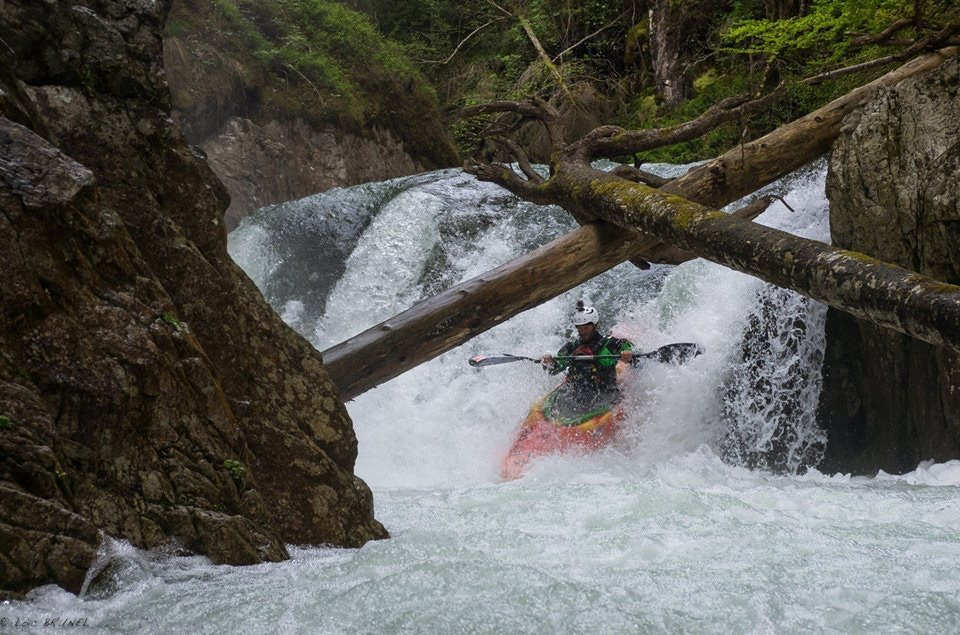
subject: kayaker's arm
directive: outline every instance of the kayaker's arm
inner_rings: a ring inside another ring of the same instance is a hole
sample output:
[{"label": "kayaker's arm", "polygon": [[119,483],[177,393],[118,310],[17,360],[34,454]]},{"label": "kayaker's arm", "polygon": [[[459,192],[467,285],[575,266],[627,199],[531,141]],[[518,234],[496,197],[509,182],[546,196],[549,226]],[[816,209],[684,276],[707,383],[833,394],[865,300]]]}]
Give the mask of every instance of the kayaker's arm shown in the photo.
[{"label": "kayaker's arm", "polygon": [[563,370],[553,355],[549,354],[545,354],[541,359],[541,364],[544,370],[548,371],[552,374],[557,374]]},{"label": "kayaker's arm", "polygon": [[558,359],[550,354],[546,354],[542,357],[541,362],[543,368],[552,374],[558,374],[566,370],[570,363],[570,359],[563,359],[563,357],[568,356],[572,353],[574,347],[568,343],[561,347],[556,356],[562,359]]},{"label": "kayaker's arm", "polygon": [[603,340],[602,351],[611,355],[619,355],[619,360],[627,364],[632,364],[634,360],[633,347],[632,342],[627,339],[608,337]]}]

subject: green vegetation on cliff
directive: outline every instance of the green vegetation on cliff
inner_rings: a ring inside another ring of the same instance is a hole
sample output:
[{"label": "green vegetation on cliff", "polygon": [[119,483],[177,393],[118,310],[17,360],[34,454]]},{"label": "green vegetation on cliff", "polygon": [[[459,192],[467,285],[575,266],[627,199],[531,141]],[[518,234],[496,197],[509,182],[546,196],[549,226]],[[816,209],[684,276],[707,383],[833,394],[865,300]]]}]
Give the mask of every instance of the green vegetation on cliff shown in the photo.
[{"label": "green vegetation on cliff", "polygon": [[265,119],[301,117],[315,123],[332,123],[344,129],[358,131],[373,125],[389,129],[403,140],[411,154],[429,164],[446,165],[456,160],[441,123],[434,89],[399,46],[381,36],[367,17],[336,2],[324,0],[177,0],[168,19],[165,36],[167,71],[182,89],[174,92],[174,106],[185,115],[185,127],[190,137],[203,137],[219,127],[225,118],[235,114]]}]

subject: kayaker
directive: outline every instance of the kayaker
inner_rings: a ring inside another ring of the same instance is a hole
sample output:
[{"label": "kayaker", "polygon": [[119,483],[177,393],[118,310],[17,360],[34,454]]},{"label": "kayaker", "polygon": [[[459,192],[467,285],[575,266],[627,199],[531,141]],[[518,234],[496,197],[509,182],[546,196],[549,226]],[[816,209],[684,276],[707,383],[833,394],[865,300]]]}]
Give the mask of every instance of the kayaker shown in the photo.
[{"label": "kayaker", "polygon": [[[554,374],[566,371],[568,384],[573,392],[577,393],[578,400],[587,403],[607,402],[614,401],[619,395],[619,387],[617,382],[616,365],[619,360],[630,364],[633,357],[632,344],[629,340],[601,335],[598,329],[599,319],[597,310],[593,307],[584,306],[583,301],[578,301],[573,316],[573,323],[578,333],[578,338],[565,344],[555,356],[547,354],[542,357],[541,362],[545,369]],[[582,355],[595,357],[589,360],[572,360],[565,357]]]}]

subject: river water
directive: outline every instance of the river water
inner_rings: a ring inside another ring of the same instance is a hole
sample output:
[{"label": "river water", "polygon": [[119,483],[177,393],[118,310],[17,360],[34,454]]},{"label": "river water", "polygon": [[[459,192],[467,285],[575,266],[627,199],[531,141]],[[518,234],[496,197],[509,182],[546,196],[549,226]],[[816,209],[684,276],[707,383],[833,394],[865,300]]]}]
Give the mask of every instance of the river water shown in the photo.
[{"label": "river water", "polygon": [[[675,267],[655,266],[645,271],[626,264],[506,323],[348,403],[359,441],[357,472],[373,488],[377,516],[393,536],[355,550],[295,546],[288,562],[239,568],[212,565],[204,559],[141,552],[119,541],[104,545],[102,560],[116,571],[77,597],[50,586],[33,592],[28,602],[0,604],[0,628],[26,624],[41,631],[43,619],[77,618],[103,632],[317,632],[321,633],[838,632],[960,632],[960,462],[924,463],[908,474],[856,477],[813,470],[826,442],[814,419],[823,347],[824,307],[700,259]],[[230,235],[230,251],[286,320],[322,350],[436,293],[549,241],[575,226],[562,210],[530,205],[453,169],[325,193],[261,211]],[[599,308],[603,328],[632,339],[640,351],[679,341],[699,342],[707,353],[681,366],[648,364],[631,378],[625,391],[630,411],[619,443],[595,455],[550,457],[535,463],[521,481],[502,482],[498,465],[529,405],[556,382],[533,364],[523,362],[474,370],[465,361],[473,354],[507,352],[536,357],[557,349],[570,333],[569,312],[578,298]],[[768,188],[787,202],[774,204],[757,222],[828,241],[823,167],[816,165]]]}]

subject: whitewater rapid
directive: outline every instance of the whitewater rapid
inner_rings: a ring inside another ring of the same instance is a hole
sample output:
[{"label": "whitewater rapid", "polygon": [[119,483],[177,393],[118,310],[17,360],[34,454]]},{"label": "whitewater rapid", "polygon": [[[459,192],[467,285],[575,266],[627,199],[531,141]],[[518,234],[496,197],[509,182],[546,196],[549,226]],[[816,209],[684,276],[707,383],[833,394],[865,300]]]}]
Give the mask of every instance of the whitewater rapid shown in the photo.
[{"label": "whitewater rapid", "polygon": [[[826,442],[815,421],[823,343],[824,306],[699,259],[676,267],[654,266],[645,272],[627,263],[347,403],[360,442],[356,471],[373,489],[377,516],[393,537],[354,550],[293,546],[291,561],[247,567],[213,566],[206,559],[140,552],[121,542],[106,542],[101,562],[113,570],[78,598],[50,586],[33,592],[28,602],[0,604],[0,629],[20,618],[75,615],[102,632],[222,631],[351,633],[812,632],[957,632],[960,625],[960,462],[924,463],[908,475],[856,477],[813,470]],[[553,239],[576,226],[562,210],[526,204],[455,169],[325,193],[261,211],[230,235],[230,252],[287,322],[322,350],[434,294]],[[557,350],[569,333],[569,311],[578,298],[598,307],[607,327],[645,351],[678,340],[699,342],[708,352],[682,366],[647,364],[625,390],[630,412],[621,442],[595,455],[550,457],[534,464],[522,480],[501,482],[498,464],[529,405],[556,382],[535,364],[518,363],[475,370],[465,363],[472,354],[510,352],[534,357]],[[758,221],[818,240],[829,240],[822,164],[767,188],[790,204],[775,203]]]}]

